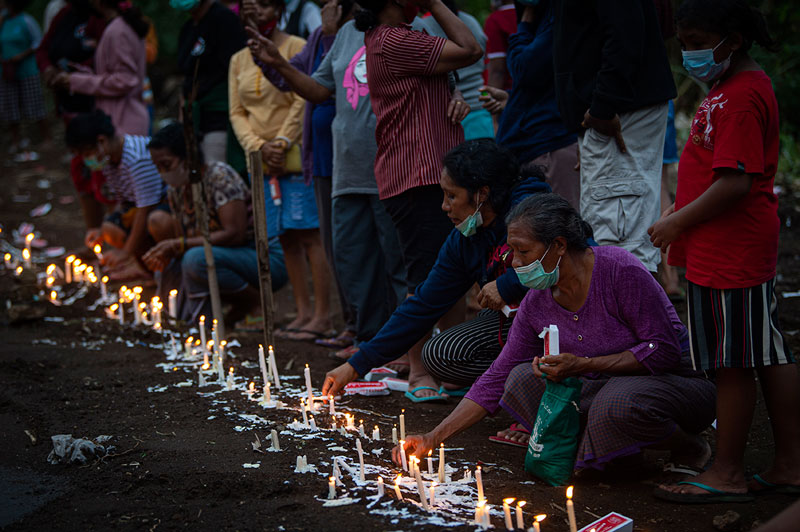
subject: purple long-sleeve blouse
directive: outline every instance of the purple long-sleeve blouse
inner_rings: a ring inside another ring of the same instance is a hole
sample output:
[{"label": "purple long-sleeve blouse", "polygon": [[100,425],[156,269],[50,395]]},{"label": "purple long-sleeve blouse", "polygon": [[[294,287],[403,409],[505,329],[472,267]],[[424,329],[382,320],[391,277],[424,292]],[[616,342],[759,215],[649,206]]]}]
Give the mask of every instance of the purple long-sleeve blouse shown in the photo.
[{"label": "purple long-sleeve blouse", "polygon": [[553,298],[550,290],[529,290],[521,304],[510,331],[507,342],[497,359],[472,387],[466,397],[477,403],[493,415],[498,411],[506,379],[513,368],[543,354],[543,340],[538,337],[542,330],[552,324],[559,326],[560,352],[585,357],[595,357],[631,351],[639,362],[653,374],[669,373],[680,368],[681,352],[678,337],[685,329],[668,297],[649,271],[629,252],[621,248],[607,246],[593,248],[595,259],[589,292],[584,305],[575,313],[560,306]]}]

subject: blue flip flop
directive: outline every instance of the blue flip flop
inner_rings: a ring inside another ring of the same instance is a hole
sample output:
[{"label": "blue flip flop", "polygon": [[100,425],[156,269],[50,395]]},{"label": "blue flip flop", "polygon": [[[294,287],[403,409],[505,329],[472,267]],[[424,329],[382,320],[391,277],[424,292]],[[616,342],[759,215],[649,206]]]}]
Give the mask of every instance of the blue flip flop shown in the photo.
[{"label": "blue flip flop", "polygon": [[663,489],[659,486],[656,487],[653,494],[657,498],[671,502],[686,504],[738,503],[751,502],[755,500],[754,496],[748,493],[737,493],[725,492],[699,482],[691,481],[684,481],[676,483],[679,485],[690,485],[698,487],[706,491],[707,493],[698,494],[688,493],[675,493],[671,491]]},{"label": "blue flip flop", "polygon": [[471,387],[468,386],[463,388],[452,390],[445,389],[444,386],[441,386],[438,391],[439,394],[446,394],[451,397],[455,397],[457,398],[464,397],[469,391]]},{"label": "blue flip flop", "polygon": [[420,386],[406,392],[405,393],[405,397],[415,403],[430,402],[445,402],[448,400],[440,395],[429,396],[427,397],[416,397],[415,393],[421,390],[431,390],[439,394],[440,392],[435,388],[427,386]]},{"label": "blue flip flop", "polygon": [[756,490],[750,490],[750,493],[756,495],[762,495],[775,493],[795,496],[800,495],[800,486],[789,484],[778,484],[770,482],[766,480],[758,474],[754,474],[752,478],[760,487]]}]

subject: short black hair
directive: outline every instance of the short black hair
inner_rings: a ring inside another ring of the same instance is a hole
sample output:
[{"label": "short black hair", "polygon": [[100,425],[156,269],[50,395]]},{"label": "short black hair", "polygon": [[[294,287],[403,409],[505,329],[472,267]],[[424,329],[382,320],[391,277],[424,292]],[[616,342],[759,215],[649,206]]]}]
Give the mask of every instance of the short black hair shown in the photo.
[{"label": "short black hair", "polygon": [[68,147],[72,149],[80,149],[89,148],[95,146],[97,141],[98,136],[103,135],[110,138],[114,137],[115,133],[115,129],[109,116],[99,109],[95,109],[93,112],[79,114],[72,119],[66,127],[65,140]]},{"label": "short black hair", "polygon": [[679,7],[675,16],[677,27],[685,29],[694,28],[718,34],[724,37],[736,32],[740,33],[743,38],[743,50],[748,51],[754,42],[771,51],[776,51],[778,47],[776,43],[770,35],[763,15],[759,10],[751,6],[744,0],[686,0]]},{"label": "short black hair", "polygon": [[[187,150],[183,124],[177,122],[173,122],[160,129],[151,138],[147,146],[148,149],[165,149],[177,157],[182,161],[186,161],[187,157]],[[197,148],[199,162],[202,163],[204,159],[202,151],[199,144]]]}]

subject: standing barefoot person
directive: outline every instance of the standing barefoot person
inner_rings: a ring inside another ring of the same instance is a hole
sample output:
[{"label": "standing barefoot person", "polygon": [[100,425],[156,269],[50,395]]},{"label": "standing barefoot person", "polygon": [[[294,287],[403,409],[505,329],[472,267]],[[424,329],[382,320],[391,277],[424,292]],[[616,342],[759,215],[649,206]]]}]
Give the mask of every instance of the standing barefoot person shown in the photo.
[{"label": "standing barefoot person", "polygon": [[[768,49],[775,47],[761,14],[742,0],[688,0],[677,10],[678,34],[683,50],[683,63],[691,76],[712,86],[696,115],[679,164],[676,202],[649,231],[653,244],[664,251],[671,244],[669,259],[673,265],[686,267],[691,353],[695,367],[717,374],[717,446],[714,464],[705,472],[685,482],[656,488],[656,497],[680,503],[751,501],[753,493],[800,490],[800,417],[796,408],[800,401],[800,390],[797,367],[779,328],[775,284],[779,226],[777,202],[773,187],[779,152],[778,107],[770,79],[747,52],[754,42]],[[756,400],[756,375],[761,385],[773,432],[776,454],[771,468],[754,478],[749,487],[745,476],[744,455]]]}]

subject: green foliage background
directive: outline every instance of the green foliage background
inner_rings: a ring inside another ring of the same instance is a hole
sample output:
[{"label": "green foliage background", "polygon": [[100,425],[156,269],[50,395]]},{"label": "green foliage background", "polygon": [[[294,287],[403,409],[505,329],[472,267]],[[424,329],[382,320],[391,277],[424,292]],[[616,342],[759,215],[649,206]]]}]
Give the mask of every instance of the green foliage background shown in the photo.
[{"label": "green foliage background", "polygon": [[[800,60],[800,11],[796,0],[762,0],[755,2],[766,16],[770,30],[781,47],[778,53],[768,53],[755,46],[752,53],[772,79],[780,106],[782,135],[782,155],[780,172],[784,178],[788,176],[800,176],[800,148],[797,141],[800,137]],[[178,34],[187,16],[170,8],[167,0],[132,0],[155,22],[160,48],[158,67],[162,74],[169,74],[176,49]],[[692,116],[705,90],[686,75],[681,65],[680,52],[676,42],[667,44],[676,82],[679,89],[678,111]],[[483,22],[490,12],[489,0],[455,0],[459,6]],[[33,0],[29,11],[40,20],[48,0]],[[681,0],[673,0],[676,7]]]}]

